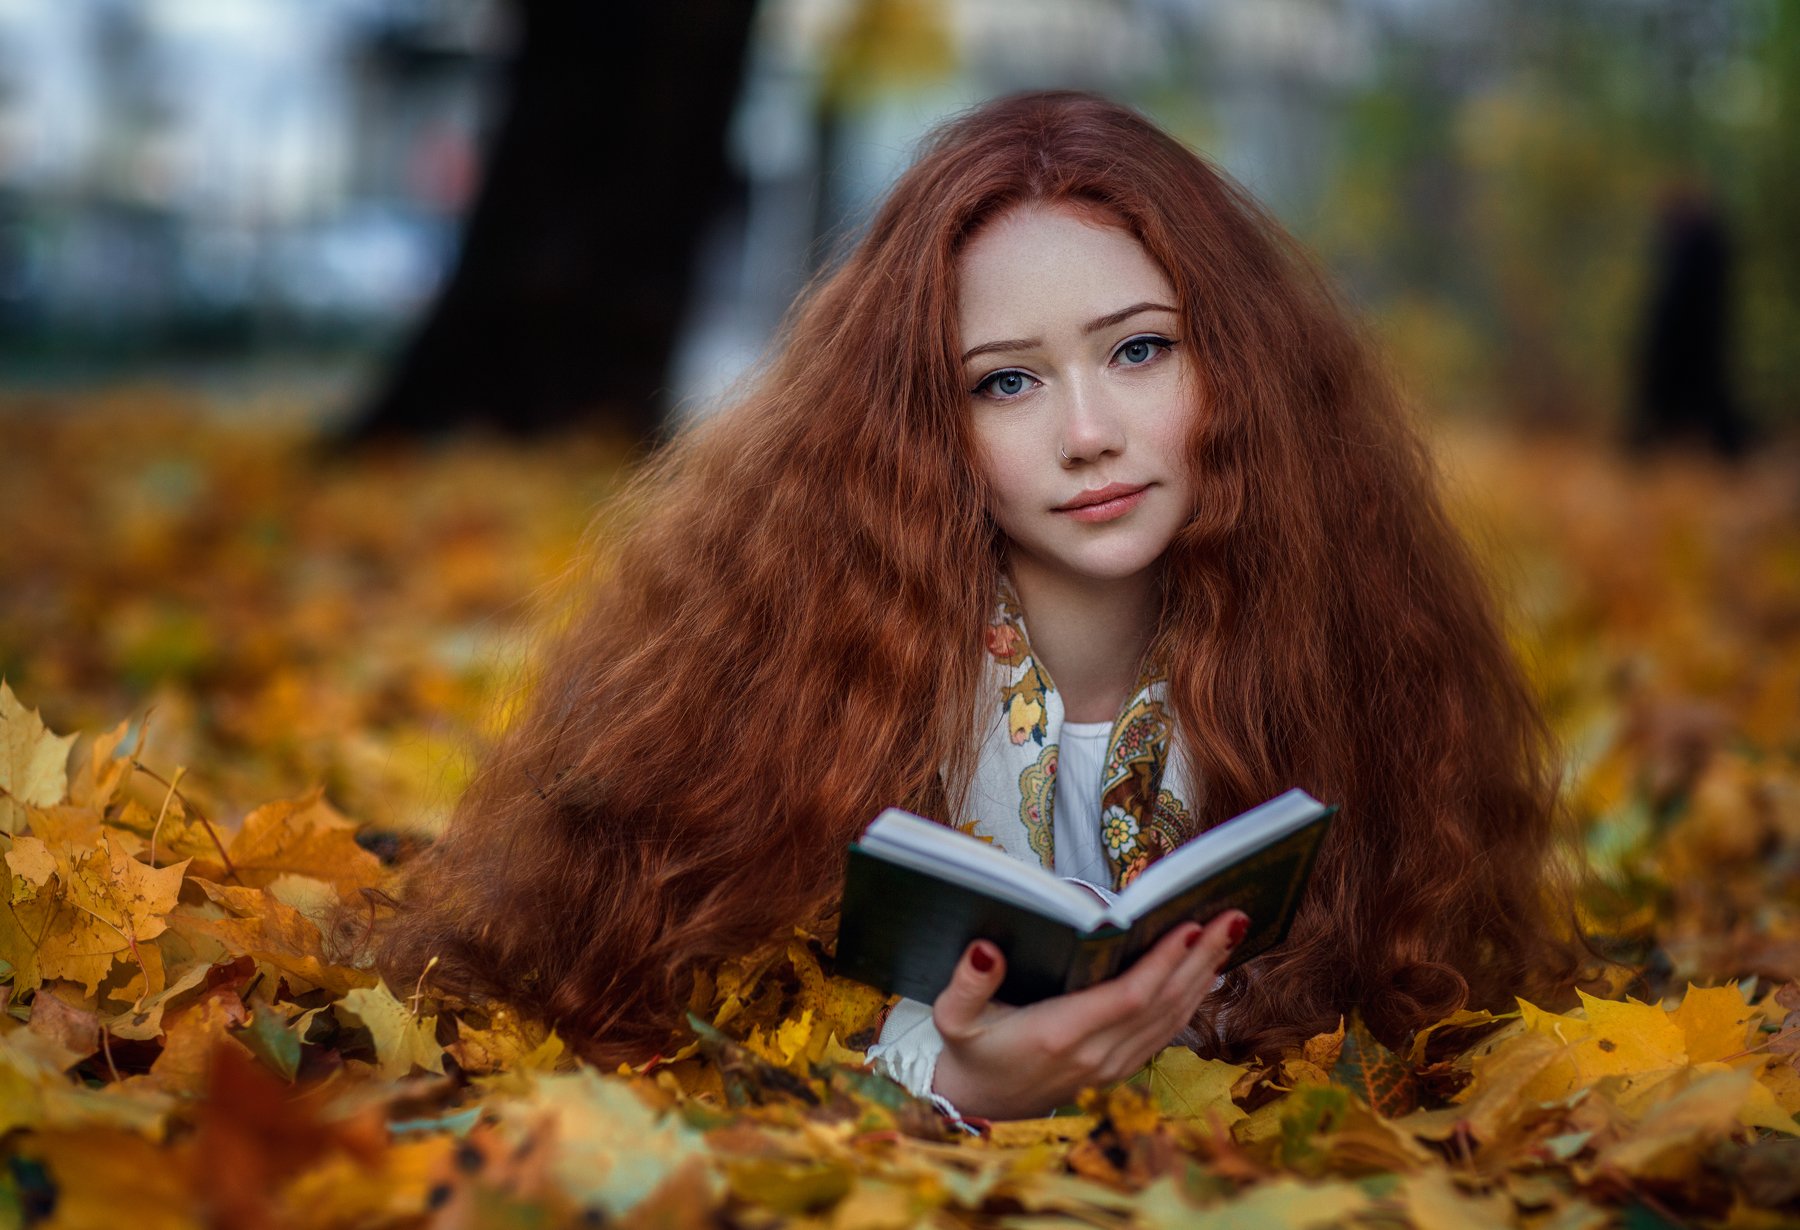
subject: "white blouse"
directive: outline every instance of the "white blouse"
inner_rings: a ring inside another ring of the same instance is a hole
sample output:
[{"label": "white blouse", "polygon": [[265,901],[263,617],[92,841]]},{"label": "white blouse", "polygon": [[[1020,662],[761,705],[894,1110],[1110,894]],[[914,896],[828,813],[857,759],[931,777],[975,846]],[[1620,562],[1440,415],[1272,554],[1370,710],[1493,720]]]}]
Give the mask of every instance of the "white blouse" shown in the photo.
[{"label": "white blouse", "polygon": [[[1058,876],[1083,885],[1111,904],[1118,896],[1102,884],[1112,878],[1100,839],[1100,786],[1112,722],[1080,723],[1064,720],[1059,741],[1053,804],[1054,868]],[[943,1041],[933,1022],[931,1005],[903,997],[892,1007],[876,1044],[867,1053],[871,1062],[918,1097],[931,1098],[953,1113],[947,1102],[933,1095],[932,1084]]]}]

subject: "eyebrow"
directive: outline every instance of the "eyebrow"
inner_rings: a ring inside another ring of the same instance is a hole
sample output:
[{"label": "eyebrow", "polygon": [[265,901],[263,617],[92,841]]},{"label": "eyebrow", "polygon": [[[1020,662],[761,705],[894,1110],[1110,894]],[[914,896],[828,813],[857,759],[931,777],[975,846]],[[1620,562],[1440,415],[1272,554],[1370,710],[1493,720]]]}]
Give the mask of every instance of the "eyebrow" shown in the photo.
[{"label": "eyebrow", "polygon": [[[1098,318],[1083,327],[1083,334],[1090,334],[1106,329],[1142,312],[1151,311],[1165,311],[1173,313],[1176,309],[1167,305],[1144,301]],[[961,357],[964,363],[977,356],[989,353],[1025,350],[1042,345],[1042,339],[1010,339],[984,343],[969,350]]]}]

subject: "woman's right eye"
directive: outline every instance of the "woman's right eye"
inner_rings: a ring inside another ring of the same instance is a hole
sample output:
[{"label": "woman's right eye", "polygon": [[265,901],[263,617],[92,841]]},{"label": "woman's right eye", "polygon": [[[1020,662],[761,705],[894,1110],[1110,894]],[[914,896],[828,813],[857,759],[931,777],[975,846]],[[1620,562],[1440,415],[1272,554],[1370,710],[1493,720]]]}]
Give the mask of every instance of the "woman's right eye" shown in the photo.
[{"label": "woman's right eye", "polygon": [[978,383],[973,390],[975,395],[997,400],[1008,400],[1019,396],[1037,382],[1025,373],[1017,370],[1003,370],[991,374]]}]

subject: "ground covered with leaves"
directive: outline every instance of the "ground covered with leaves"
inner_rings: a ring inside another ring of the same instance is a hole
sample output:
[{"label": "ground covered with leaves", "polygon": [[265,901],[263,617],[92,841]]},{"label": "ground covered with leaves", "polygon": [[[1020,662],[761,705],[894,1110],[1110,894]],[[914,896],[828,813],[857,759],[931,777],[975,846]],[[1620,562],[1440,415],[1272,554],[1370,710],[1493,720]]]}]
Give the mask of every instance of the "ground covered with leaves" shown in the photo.
[{"label": "ground covered with leaves", "polygon": [[831,935],[803,932],[719,969],[695,987],[695,1043],[638,1071],[596,1072],[538,1023],[385,985],[320,928],[338,902],[374,905],[396,866],[438,830],[485,724],[501,720],[526,642],[518,634],[621,472],[626,450],[589,440],[528,447],[468,443],[346,459],[331,457],[296,419],[223,422],[143,393],[0,413],[0,843],[7,869],[0,921],[0,1225],[433,1227],[670,1224],[1231,1226],[1780,1226],[1800,1222],[1800,473],[1791,451],[1730,472],[1684,458],[1630,465],[1591,445],[1445,431],[1441,449],[1458,513],[1490,558],[1569,756],[1569,797],[1595,881],[1587,921],[1630,969],[1561,1013],[1533,1004],[1451,1017],[1391,1054],[1353,1019],[1295,1052],[1234,1066],[1171,1048],[1138,1077],[1052,1117],[962,1134],[862,1063],[884,1001],[830,973]]}]

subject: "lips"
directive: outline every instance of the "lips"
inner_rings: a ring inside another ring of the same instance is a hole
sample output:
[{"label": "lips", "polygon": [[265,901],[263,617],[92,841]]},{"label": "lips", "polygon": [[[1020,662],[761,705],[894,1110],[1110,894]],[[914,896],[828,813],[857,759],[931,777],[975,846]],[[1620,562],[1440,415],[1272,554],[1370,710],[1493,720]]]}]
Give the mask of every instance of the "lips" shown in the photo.
[{"label": "lips", "polygon": [[1130,514],[1146,497],[1149,487],[1114,484],[1107,487],[1083,493],[1073,502],[1057,510],[1058,514],[1080,523],[1096,525],[1116,521]]},{"label": "lips", "polygon": [[1101,488],[1083,492],[1073,499],[1058,507],[1053,511],[1072,511],[1104,503],[1137,493],[1147,488],[1147,484],[1139,484],[1113,483]]}]

